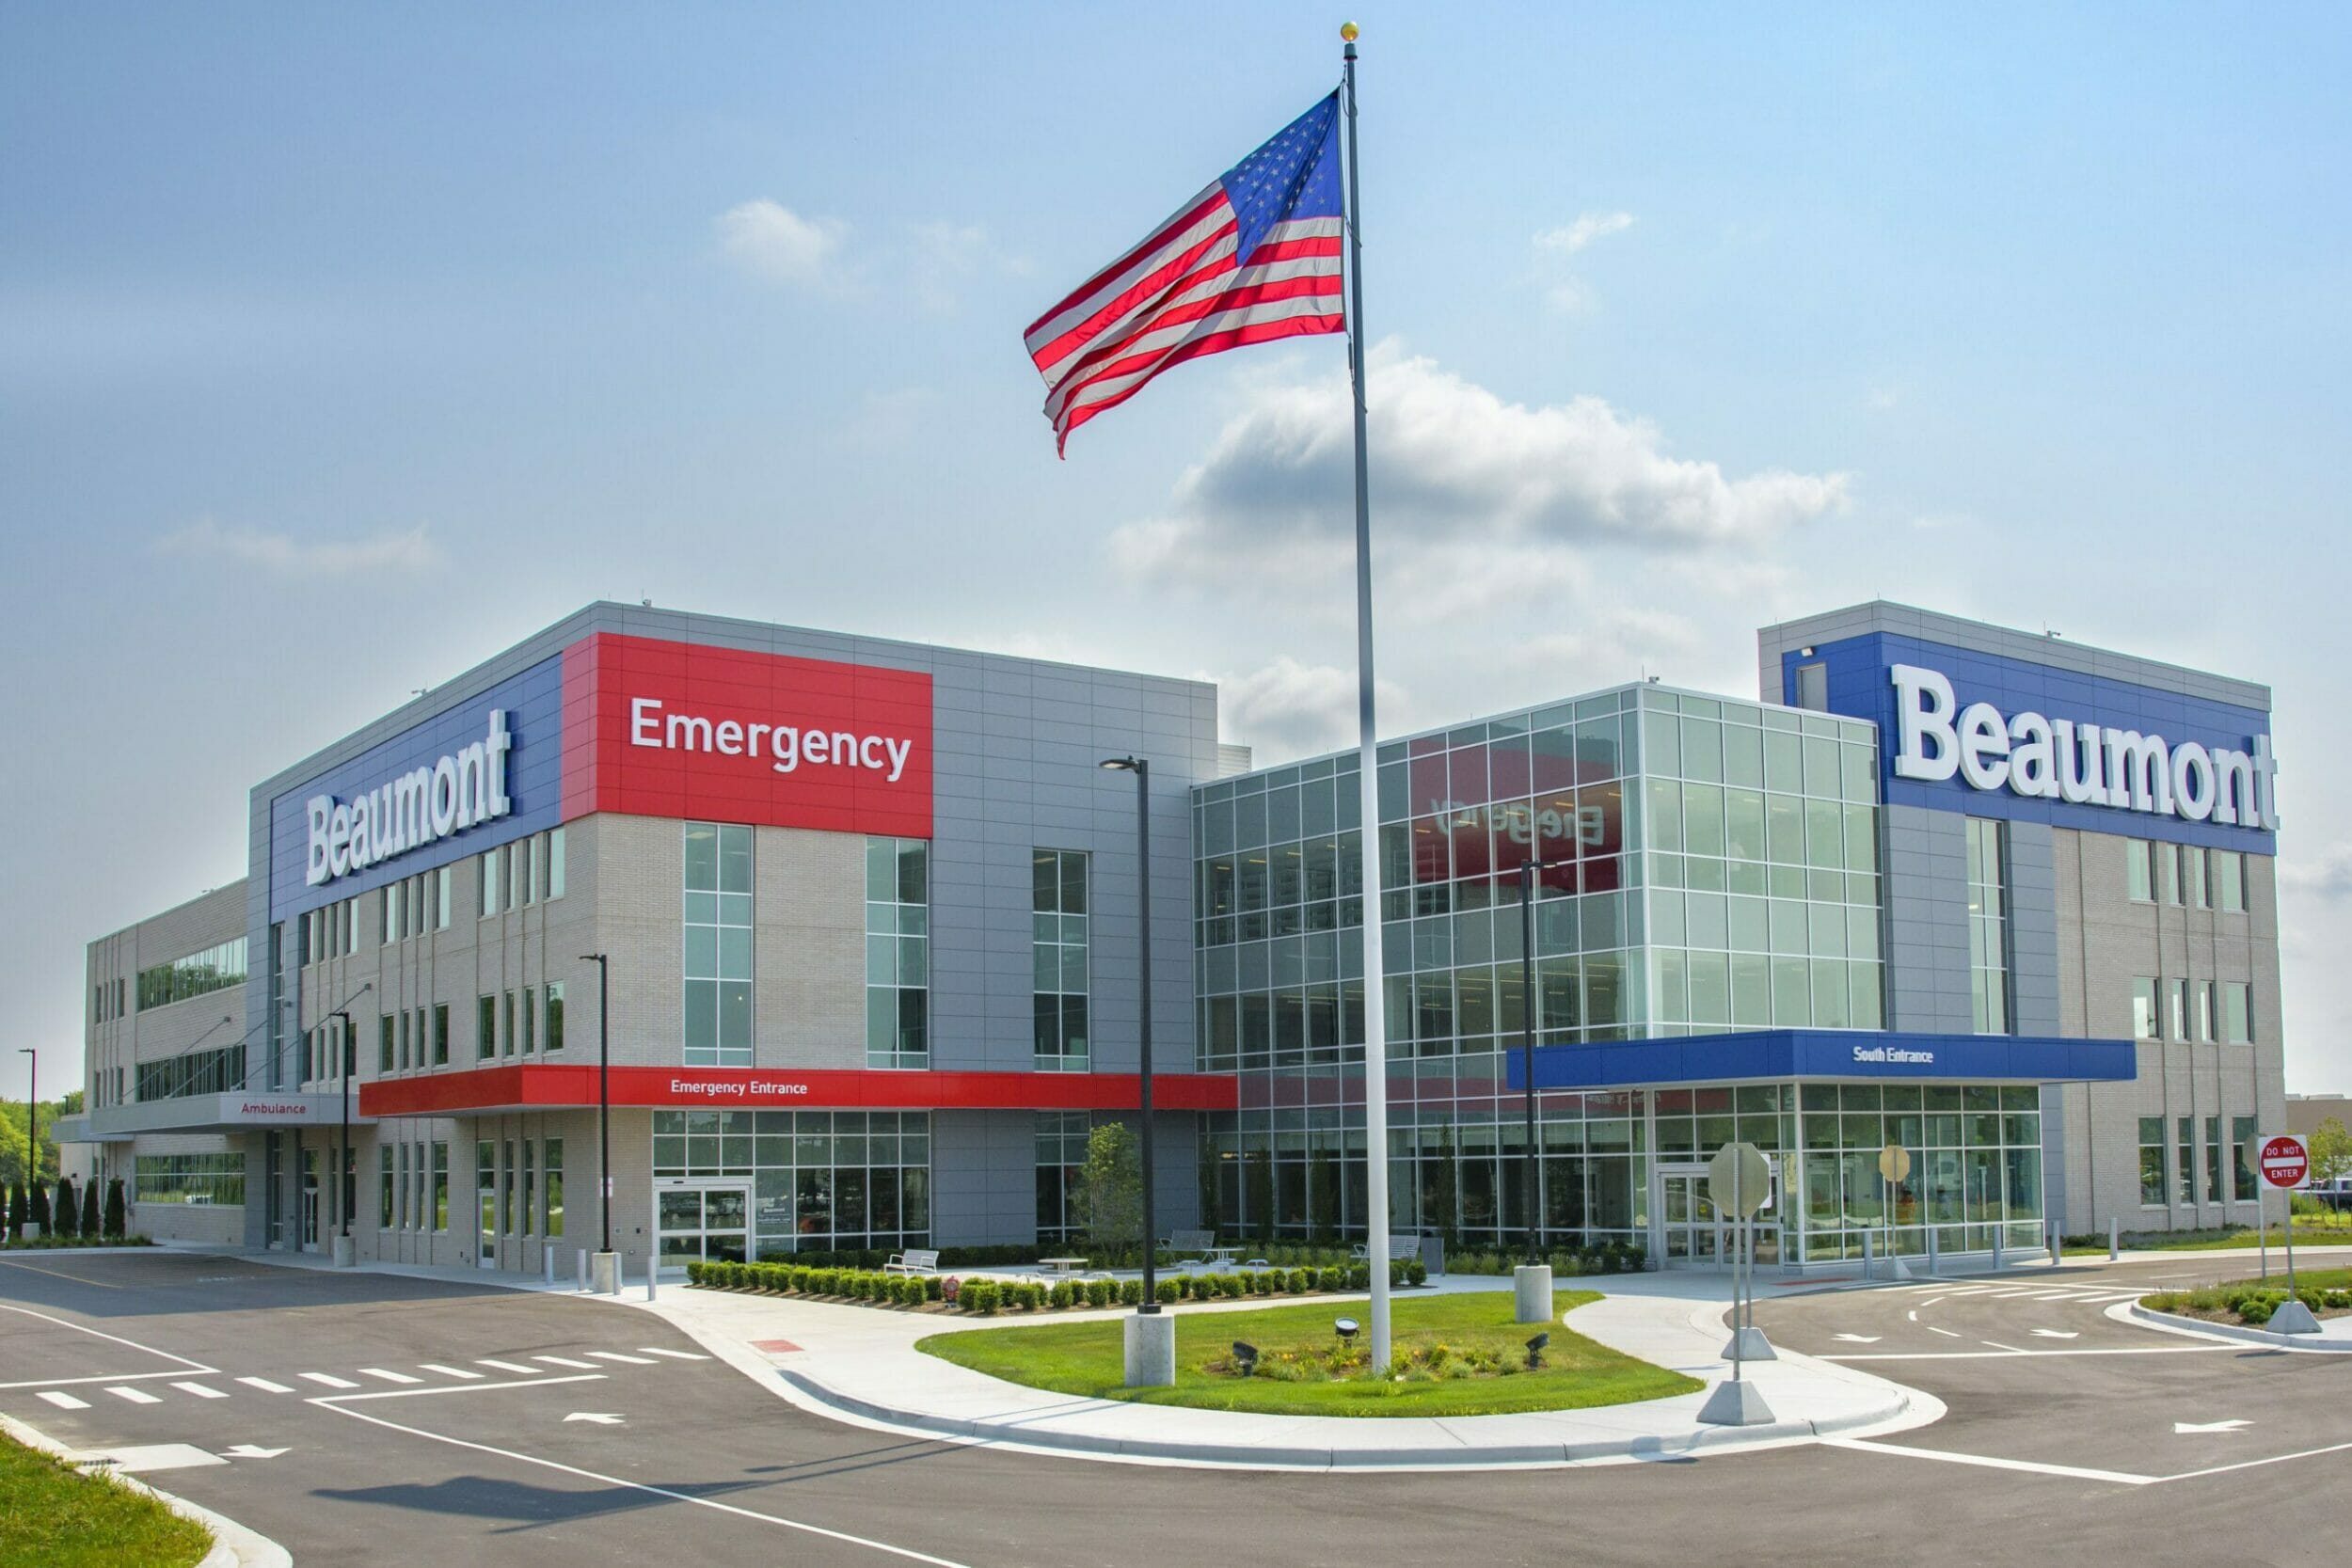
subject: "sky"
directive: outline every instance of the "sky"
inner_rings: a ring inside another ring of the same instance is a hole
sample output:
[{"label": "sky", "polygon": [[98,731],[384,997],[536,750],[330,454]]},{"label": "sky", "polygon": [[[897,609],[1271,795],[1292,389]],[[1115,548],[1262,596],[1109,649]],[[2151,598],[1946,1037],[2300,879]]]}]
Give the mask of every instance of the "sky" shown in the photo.
[{"label": "sky", "polygon": [[[1354,676],[1344,349],[1329,337],[1187,365],[1076,434],[1058,462],[1021,338],[1029,322],[1335,84],[1340,13],[1294,6],[901,8],[125,6],[0,8],[0,577],[19,596],[1,626],[0,1027],[41,1050],[49,1085],[79,1074],[85,942],[241,876],[252,784],[596,597],[1217,679],[1226,734],[1269,762],[1350,741]],[[1752,695],[1756,626],[1879,595],[2271,684],[2276,699],[2288,1088],[2352,1091],[2352,798],[2343,453],[2351,449],[2352,12],[2329,6],[1364,6],[1361,199],[1383,730],[1402,732],[1639,678]]]}]

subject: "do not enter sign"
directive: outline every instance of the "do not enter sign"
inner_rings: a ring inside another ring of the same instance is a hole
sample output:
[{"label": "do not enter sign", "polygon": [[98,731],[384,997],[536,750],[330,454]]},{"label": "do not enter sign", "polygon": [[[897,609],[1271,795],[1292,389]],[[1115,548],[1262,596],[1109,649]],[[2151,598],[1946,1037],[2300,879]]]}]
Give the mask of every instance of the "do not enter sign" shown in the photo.
[{"label": "do not enter sign", "polygon": [[2304,1186],[2311,1171],[2308,1148],[2300,1135],[2288,1133],[2271,1135],[2262,1140],[2258,1170],[2264,1181],[2273,1188],[2293,1189]]}]

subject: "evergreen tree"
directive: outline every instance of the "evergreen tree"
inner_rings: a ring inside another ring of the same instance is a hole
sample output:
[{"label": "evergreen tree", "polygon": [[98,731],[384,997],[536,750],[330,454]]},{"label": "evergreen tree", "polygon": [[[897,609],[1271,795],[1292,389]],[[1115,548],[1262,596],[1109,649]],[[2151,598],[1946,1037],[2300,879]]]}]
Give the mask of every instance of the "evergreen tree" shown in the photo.
[{"label": "evergreen tree", "polygon": [[85,1184],[82,1193],[82,1210],[80,1219],[81,1235],[87,1238],[98,1238],[101,1234],[100,1193],[95,1178]]},{"label": "evergreen tree", "polygon": [[7,1227],[9,1240],[22,1239],[28,1213],[27,1202],[22,1182],[10,1182],[8,1188],[7,1217]]},{"label": "evergreen tree", "polygon": [[40,1234],[45,1237],[51,1233],[52,1220],[48,1190],[37,1182],[31,1189],[28,1204],[28,1218],[31,1224],[40,1227]]},{"label": "evergreen tree", "polygon": [[53,1203],[56,1233],[64,1237],[73,1237],[78,1234],[80,1206],[71,1179],[61,1174],[58,1179]]},{"label": "evergreen tree", "polygon": [[122,1179],[117,1178],[109,1181],[106,1196],[103,1224],[103,1235],[109,1239],[119,1239],[125,1235],[126,1214]]}]

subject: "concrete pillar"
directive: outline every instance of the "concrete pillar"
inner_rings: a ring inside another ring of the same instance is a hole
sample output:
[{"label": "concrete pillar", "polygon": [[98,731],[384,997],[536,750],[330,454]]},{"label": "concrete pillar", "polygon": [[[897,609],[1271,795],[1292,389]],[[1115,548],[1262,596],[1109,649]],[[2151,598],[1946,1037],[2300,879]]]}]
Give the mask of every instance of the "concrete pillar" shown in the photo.
[{"label": "concrete pillar", "polygon": [[1553,1314],[1553,1272],[1549,1264],[1522,1265],[1515,1269],[1515,1322],[1518,1323],[1550,1323]]},{"label": "concrete pillar", "polygon": [[1175,1314],[1164,1310],[1151,1313],[1132,1312],[1123,1319],[1124,1386],[1131,1387],[1171,1387],[1175,1382]]}]

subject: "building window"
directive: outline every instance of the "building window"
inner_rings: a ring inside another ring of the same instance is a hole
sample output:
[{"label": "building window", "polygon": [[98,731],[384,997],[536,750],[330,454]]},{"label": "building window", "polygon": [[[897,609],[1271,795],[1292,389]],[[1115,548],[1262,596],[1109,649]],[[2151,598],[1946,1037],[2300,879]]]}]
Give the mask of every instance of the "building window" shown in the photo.
[{"label": "building window", "polygon": [[1034,1062],[1041,1070],[1085,1070],[1089,1060],[1088,855],[1081,851],[1041,848],[1033,852]]},{"label": "building window", "polygon": [[2233,981],[2220,984],[2223,1036],[2224,1042],[2233,1044],[2250,1044],[2253,1037],[2251,1030],[2250,990],[2249,982]]},{"label": "building window", "polygon": [[395,1056],[395,1020],[393,1015],[386,1014],[379,1017],[379,1075],[387,1075],[394,1071]]},{"label": "building window", "polygon": [[499,912],[502,879],[502,863],[501,850],[495,847],[483,852],[478,861],[480,886],[480,917],[487,918]]},{"label": "building window", "polygon": [[524,907],[535,901],[535,838],[529,837],[516,841],[512,847],[511,867],[513,879],[512,896],[509,901],[512,907]]},{"label": "building window", "polygon": [[2140,1200],[2143,1206],[2161,1207],[2165,1203],[2166,1177],[2163,1118],[2159,1117],[2140,1117],[2138,1123]]},{"label": "building window", "polygon": [[2174,980],[2168,989],[2171,999],[2171,1037],[2184,1041],[2193,1041],[2191,1008],[2192,982],[2185,980]]},{"label": "building window", "polygon": [[2221,1141],[2221,1118],[2217,1116],[2208,1116],[2205,1121],[2205,1181],[2208,1200],[2217,1203],[2224,1202],[2224,1188],[2222,1172],[2223,1155]]},{"label": "building window", "polygon": [[396,1168],[393,1179],[395,1183],[395,1227],[402,1229],[410,1228],[415,1223],[418,1208],[413,1199],[410,1145],[396,1145]]},{"label": "building window", "polygon": [[2153,977],[2134,977],[2132,984],[2132,1029],[2135,1038],[2153,1039],[2159,1037],[2160,1025],[2158,1017],[2157,982]]},{"label": "building window", "polygon": [[503,1038],[501,1044],[501,1055],[513,1055],[516,1052],[518,1037],[516,992],[510,989],[502,993],[503,1029]]},{"label": "building window", "polygon": [[535,1149],[533,1139],[525,1139],[521,1141],[519,1164],[516,1168],[520,1193],[515,1227],[526,1235],[532,1232],[537,1216],[537,1199]]},{"label": "building window", "polygon": [[1973,1026],[1975,1034],[2008,1034],[2011,1027],[2009,1000],[2008,914],[2005,870],[2007,842],[2006,822],[1972,817],[1966,819],[1967,895],[1969,907]]},{"label": "building window", "polygon": [[2233,1196],[2240,1202],[2258,1201],[2257,1175],[2248,1161],[2248,1148],[2256,1135],[2257,1118],[2250,1116],[2233,1117],[2232,1145],[2234,1156]]},{"label": "building window", "polygon": [[2239,852],[2216,850],[2211,855],[2215,894],[2215,908],[2224,912],[2245,913],[2247,910],[2245,879],[2245,856]]},{"label": "building window", "polygon": [[135,1158],[133,1197],[139,1203],[168,1203],[227,1207],[244,1204],[246,1156],[231,1152],[224,1153],[139,1155]]},{"label": "building window", "polygon": [[2210,1043],[2215,1040],[2216,1008],[2216,984],[2208,981],[2196,984],[2193,992],[2196,1008],[2196,1039]]},{"label": "building window", "polygon": [[520,1052],[526,1055],[535,1053],[537,1030],[536,994],[535,988],[526,987],[521,991],[520,1021]]},{"label": "building window", "polygon": [[561,899],[564,895],[566,886],[566,837],[564,826],[557,826],[548,833],[546,897],[549,900]]},{"label": "building window", "polygon": [[544,1142],[545,1176],[543,1186],[545,1210],[542,1235],[551,1241],[564,1235],[564,1139],[550,1137]]},{"label": "building window", "polygon": [[2153,843],[2143,840],[2125,840],[2124,845],[2127,873],[2127,890],[2129,898],[2134,901],[2148,902],[2153,899]]},{"label": "building window", "polygon": [[386,884],[380,891],[379,910],[381,926],[380,938],[383,944],[389,945],[406,935],[404,926],[406,915],[406,884],[401,880]]},{"label": "building window", "polygon": [[497,998],[489,993],[478,996],[477,1012],[477,1059],[488,1059],[495,1054],[497,1043]]},{"label": "building window", "polygon": [[2155,883],[2156,902],[2178,907],[2182,903],[2178,847],[2170,844],[2155,844],[2151,846],[2155,863]]},{"label": "building window", "polygon": [[1036,1151],[1037,1237],[1041,1243],[1070,1241],[1083,1231],[1086,1222],[1078,1192],[1090,1135],[1089,1116],[1084,1112],[1041,1112],[1037,1115]]},{"label": "building window", "polygon": [[445,1233],[449,1227],[449,1202],[450,1191],[449,1148],[446,1142],[437,1141],[431,1144],[432,1196],[432,1229]]},{"label": "building window", "polygon": [[689,1066],[747,1067],[753,1064],[753,833],[748,826],[691,822],[684,826],[684,952],[683,1062]]},{"label": "building window", "polygon": [[452,867],[444,866],[430,874],[436,886],[435,904],[435,929],[446,929],[451,926],[453,879]]},{"label": "building window", "polygon": [[241,938],[140,971],[137,976],[137,1006],[142,1011],[244,984],[246,978],[246,939]]},{"label": "building window", "polygon": [[884,1069],[919,1069],[928,1066],[928,843],[919,839],[868,838],[866,845],[867,1066]]},{"label": "building window", "polygon": [[[545,1023],[544,1049],[550,1053],[562,1050],[564,1042],[564,982],[558,980],[548,980],[544,987]],[[560,1146],[551,1143],[551,1148]]]},{"label": "building window", "polygon": [[2178,1146],[2175,1174],[2177,1180],[2179,1203],[2192,1206],[2198,1201],[2196,1188],[2196,1125],[2194,1117],[2184,1116],[2177,1118],[2177,1132]]},{"label": "building window", "polygon": [[2210,907],[2210,891],[2207,877],[2207,857],[2202,847],[2184,846],[2180,849],[2182,877],[2185,905],[2190,908],[2202,909]]},{"label": "building window", "polygon": [[446,1065],[449,1061],[450,1008],[447,1003],[434,1005],[432,1011],[432,1061],[435,1066]]},{"label": "building window", "polygon": [[394,1227],[397,1189],[393,1146],[382,1143],[379,1147],[379,1228],[390,1229]]},{"label": "building window", "polygon": [[784,1257],[796,1250],[930,1245],[929,1192],[930,1117],[920,1112],[735,1111],[656,1109],[652,1114],[654,1178],[736,1176],[753,1180],[755,1198],[750,1218],[753,1249],[761,1258]]}]

